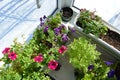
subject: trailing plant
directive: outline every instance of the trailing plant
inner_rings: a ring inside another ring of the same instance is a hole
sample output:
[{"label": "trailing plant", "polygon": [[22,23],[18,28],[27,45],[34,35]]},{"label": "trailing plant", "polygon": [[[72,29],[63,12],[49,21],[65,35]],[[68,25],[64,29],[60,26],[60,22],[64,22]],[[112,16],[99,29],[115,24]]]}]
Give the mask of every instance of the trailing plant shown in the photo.
[{"label": "trailing plant", "polygon": [[97,15],[95,15],[95,11],[93,12],[90,11],[85,9],[80,9],[80,15],[77,20],[77,25],[83,28],[83,31],[88,34],[89,33],[91,33],[97,36],[104,35],[107,33],[108,29],[104,23],[102,21],[101,17],[100,17]]}]

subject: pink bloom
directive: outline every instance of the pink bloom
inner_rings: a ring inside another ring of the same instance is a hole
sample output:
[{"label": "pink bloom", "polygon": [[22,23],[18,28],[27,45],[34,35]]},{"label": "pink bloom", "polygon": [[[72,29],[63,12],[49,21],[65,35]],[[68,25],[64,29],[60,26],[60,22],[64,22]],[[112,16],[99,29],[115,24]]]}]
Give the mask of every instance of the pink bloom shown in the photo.
[{"label": "pink bloom", "polygon": [[40,56],[36,56],[34,59],[35,62],[42,62],[44,59],[42,55],[38,55]]},{"label": "pink bloom", "polygon": [[56,60],[51,60],[48,64],[48,68],[52,70],[55,70],[58,66],[58,62],[54,61]]},{"label": "pink bloom", "polygon": [[8,48],[7,46],[2,52],[3,54],[7,54],[10,50],[9,46]]},{"label": "pink bloom", "polygon": [[8,54],[9,59],[14,60],[16,60],[17,56],[18,55],[14,52],[12,52]]},{"label": "pink bloom", "polygon": [[58,52],[61,54],[64,53],[67,49],[67,47],[63,45],[59,48]]}]

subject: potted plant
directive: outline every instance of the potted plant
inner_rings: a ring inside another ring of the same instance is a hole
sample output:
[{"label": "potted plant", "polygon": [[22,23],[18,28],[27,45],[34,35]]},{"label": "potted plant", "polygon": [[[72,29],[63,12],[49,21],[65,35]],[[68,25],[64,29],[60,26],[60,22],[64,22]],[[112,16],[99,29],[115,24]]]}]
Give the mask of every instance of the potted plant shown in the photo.
[{"label": "potted plant", "polygon": [[61,16],[63,21],[67,22],[71,20],[73,15],[73,10],[69,7],[63,7],[61,10]]},{"label": "potted plant", "polygon": [[[3,67],[1,68],[0,69],[0,79],[3,80],[53,80],[57,79],[59,80],[63,79],[68,80],[75,80],[74,75],[74,68],[80,70],[77,72],[82,71],[83,76],[79,78],[77,79],[79,79],[83,78],[84,80],[93,78],[94,79],[99,79],[94,76],[100,77],[99,78],[101,79],[107,78],[107,76],[111,78],[109,79],[115,79],[116,78],[114,73],[113,75],[114,69],[116,73],[117,72],[119,67],[117,68],[107,67],[104,63],[99,57],[100,53],[96,50],[94,49],[97,48],[86,40],[87,39],[81,38],[72,42],[71,41],[76,37],[74,36],[67,34],[70,33],[75,32],[75,29],[70,27],[69,26],[68,31],[65,26],[66,25],[61,24],[61,19],[60,14],[55,14],[57,15],[48,18],[45,16],[40,18],[40,27],[37,28],[34,33],[32,39],[28,42],[21,43],[17,41],[17,39],[14,40],[14,44],[9,47],[7,47],[1,52],[5,55],[4,56],[0,61],[3,61],[4,63]],[[52,73],[54,73],[59,75],[57,77],[51,74]],[[89,66],[90,66],[89,71],[87,71]],[[113,64],[109,62],[109,65]],[[69,69],[69,67],[72,67],[72,69]],[[100,75],[105,75],[103,78],[103,76]],[[23,40],[24,42],[24,38],[23,36]],[[94,70],[93,68],[92,66],[94,66]],[[101,70],[100,72],[99,74],[99,70]],[[60,21],[57,20],[59,19]],[[55,21],[50,21],[53,20]],[[65,67],[63,66],[66,65]],[[118,75],[120,74],[115,74]],[[109,71],[110,69],[110,73]]]},{"label": "potted plant", "polygon": [[[112,66],[111,68],[112,65],[113,67],[113,63],[106,61],[104,61],[104,60],[100,58],[101,53],[96,50],[96,46],[95,45],[90,43],[90,41],[85,38],[81,37],[82,38],[74,39],[73,43],[72,41],[71,44],[68,45],[68,49],[67,53],[69,56],[70,62],[73,66],[75,69],[76,80],[109,80],[107,79],[111,80],[115,80],[116,79],[114,75],[115,75],[115,71],[115,68],[114,71]],[[113,70],[114,72],[114,73],[111,74],[111,70]]]},{"label": "potted plant", "polygon": [[55,71],[60,69],[61,65],[58,61],[59,57],[59,56],[63,56],[67,48],[66,48],[65,44],[69,39],[69,37],[67,35],[68,31],[65,26],[66,25],[61,24],[61,18],[59,13],[54,16],[48,18],[45,16],[40,18],[40,27],[37,28],[34,32],[32,39],[28,42],[27,43],[23,41],[24,42],[23,44],[17,41],[17,39],[14,40],[14,44],[9,47],[6,47],[2,52],[4,55],[5,56],[1,59],[0,60],[1,61],[5,62],[4,66],[0,72],[0,76],[2,80],[8,80],[12,79],[13,80],[15,76],[15,80],[31,80],[29,79],[36,80],[49,80],[49,77],[45,77],[49,72],[50,71],[55,70]]},{"label": "potted plant", "polygon": [[108,24],[105,23],[102,19],[102,18],[95,14],[95,11],[93,12],[90,11],[85,9],[80,9],[80,13],[76,19],[75,24],[78,27],[74,27],[77,28],[76,30],[85,36],[87,36],[87,37],[92,39],[95,44],[97,44],[97,48],[98,46],[100,50],[99,51],[107,53],[106,55],[108,54],[115,57],[113,58],[115,59],[112,59],[114,62],[116,57],[116,60],[119,60],[120,54],[119,56],[120,52],[120,36],[119,32]]}]

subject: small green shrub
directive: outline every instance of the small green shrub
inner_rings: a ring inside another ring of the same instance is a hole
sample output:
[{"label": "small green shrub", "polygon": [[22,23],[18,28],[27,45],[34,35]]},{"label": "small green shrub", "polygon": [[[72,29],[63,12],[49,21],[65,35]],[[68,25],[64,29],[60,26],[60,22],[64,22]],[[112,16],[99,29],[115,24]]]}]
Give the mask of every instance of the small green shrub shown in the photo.
[{"label": "small green shrub", "polygon": [[69,46],[68,55],[69,53],[70,59],[70,63],[72,63],[75,68],[84,69],[85,71],[86,73],[88,69],[86,68],[91,64],[96,62],[94,61],[98,59],[100,54],[96,49],[95,45],[93,45],[88,41],[84,38],[78,38],[80,39],[75,39]]},{"label": "small green shrub", "polygon": [[95,10],[94,12],[90,12],[89,10],[84,9],[80,9],[80,15],[77,20],[77,25],[83,28],[83,31],[88,34],[89,33],[95,34],[94,35],[99,37],[101,35],[105,35],[107,33],[108,29],[104,23],[103,22],[101,18],[102,17],[100,17],[97,15],[95,15]]},{"label": "small green shrub", "polygon": [[109,72],[110,68],[105,64],[103,60],[101,60],[99,56],[100,56],[101,53],[96,50],[96,46],[90,43],[90,41],[85,39],[86,38],[80,38],[76,39],[69,45],[68,52],[67,52],[70,58],[70,62],[73,66],[77,72],[74,74],[77,74],[77,79],[75,80],[104,80],[108,79],[107,74]]}]

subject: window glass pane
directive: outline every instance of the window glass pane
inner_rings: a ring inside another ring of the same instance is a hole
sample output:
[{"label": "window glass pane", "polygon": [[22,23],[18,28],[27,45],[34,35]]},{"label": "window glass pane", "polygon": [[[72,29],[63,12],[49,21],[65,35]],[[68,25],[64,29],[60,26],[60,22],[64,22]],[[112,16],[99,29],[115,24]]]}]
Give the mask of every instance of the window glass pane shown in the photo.
[{"label": "window glass pane", "polygon": [[[120,1],[118,0],[91,0],[93,1],[89,0],[75,0],[74,2],[74,6],[78,8],[85,8],[89,10],[93,10],[91,11],[96,10],[98,15],[99,15],[106,21],[112,24],[117,28],[120,30],[120,22],[118,22],[120,20],[120,16],[116,16],[118,17],[115,16],[120,14]],[[114,24],[117,19],[116,25]],[[118,19],[119,17],[119,20]]]},{"label": "window glass pane", "polygon": [[37,8],[36,1],[37,0],[1,0],[0,3],[0,45],[1,43],[0,47],[0,51],[1,53],[1,48],[3,48],[12,43],[13,39],[17,37],[18,38],[20,38],[21,35],[24,34],[26,39],[31,35],[37,26],[40,22],[39,23],[39,18],[43,16],[44,15],[48,16],[49,15],[50,15],[56,10],[57,6],[57,0],[42,0],[42,3],[40,8]]}]

